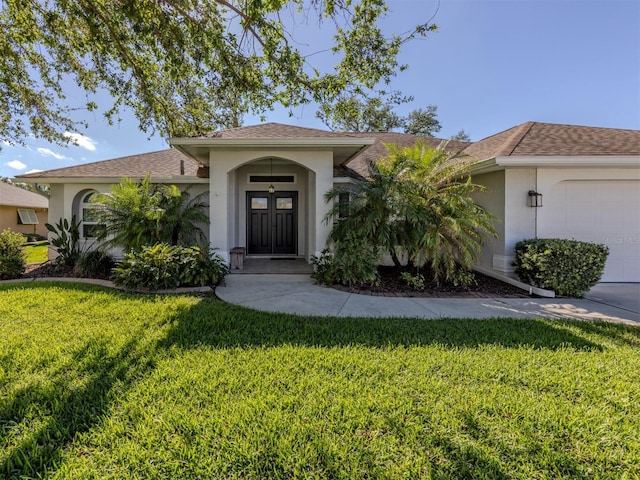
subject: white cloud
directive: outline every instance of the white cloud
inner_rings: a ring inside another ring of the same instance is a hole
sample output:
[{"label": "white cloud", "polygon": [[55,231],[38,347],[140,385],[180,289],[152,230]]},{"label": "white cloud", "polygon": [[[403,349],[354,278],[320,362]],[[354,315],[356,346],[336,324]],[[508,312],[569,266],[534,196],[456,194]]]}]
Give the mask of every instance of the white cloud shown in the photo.
[{"label": "white cloud", "polygon": [[64,136],[69,139],[74,143],[81,147],[86,149],[90,151],[96,151],[96,142],[91,138],[81,134],[69,132],[65,132]]},{"label": "white cloud", "polygon": [[44,170],[38,169],[32,169],[26,172],[24,173],[27,174],[42,172]]},{"label": "white cloud", "polygon": [[59,160],[62,160],[68,158],[63,155],[46,148],[39,147],[37,150],[39,153],[45,156],[51,156]]},{"label": "white cloud", "polygon": [[9,162],[6,165],[13,169],[18,170],[24,170],[28,166],[19,160],[14,160]]}]

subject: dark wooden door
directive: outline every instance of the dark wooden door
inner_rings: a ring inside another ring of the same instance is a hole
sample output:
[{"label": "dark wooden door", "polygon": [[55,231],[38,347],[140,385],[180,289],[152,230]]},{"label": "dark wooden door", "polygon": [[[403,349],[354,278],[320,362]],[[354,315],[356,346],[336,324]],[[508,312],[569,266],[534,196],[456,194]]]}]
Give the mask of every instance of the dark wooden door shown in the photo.
[{"label": "dark wooden door", "polygon": [[297,192],[279,192],[272,194],[265,192],[248,192],[247,197],[247,240],[249,254],[266,254],[295,255],[297,251]]}]

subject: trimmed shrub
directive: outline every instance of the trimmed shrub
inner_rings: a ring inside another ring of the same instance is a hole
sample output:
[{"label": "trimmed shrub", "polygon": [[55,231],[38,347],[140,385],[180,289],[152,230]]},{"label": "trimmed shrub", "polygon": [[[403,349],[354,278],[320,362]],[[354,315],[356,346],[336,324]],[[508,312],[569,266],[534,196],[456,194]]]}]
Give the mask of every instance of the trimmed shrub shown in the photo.
[{"label": "trimmed shrub", "polygon": [[314,272],[312,276],[319,284],[329,286],[335,284],[347,286],[379,285],[379,275],[377,269],[377,263],[380,256],[378,250],[363,239],[352,236],[345,240],[336,242],[333,254],[329,249],[324,249],[320,257],[312,256],[311,262],[314,267]]},{"label": "trimmed shrub", "polygon": [[224,278],[229,272],[227,265],[220,256],[212,252],[207,248],[174,246],[162,243],[152,246],[143,247],[141,251],[128,253],[120,264],[113,269],[113,278],[115,283],[129,289],[147,289],[151,290],[166,289],[172,289],[187,286],[209,286],[213,288],[223,282]]},{"label": "trimmed shrub", "polygon": [[604,245],[574,240],[558,239],[529,239],[517,243],[515,247],[516,257],[514,264],[517,274],[521,281],[537,287],[554,290],[559,296],[581,297],[601,279],[609,251],[608,247]]},{"label": "trimmed shrub", "polygon": [[22,234],[13,231],[9,229],[6,229],[0,233],[0,280],[19,278],[24,272],[26,265],[26,259],[22,248],[25,238]]},{"label": "trimmed shrub", "polygon": [[73,272],[74,275],[80,277],[106,279],[110,278],[113,269],[116,265],[116,263],[112,256],[100,250],[94,250],[81,253],[76,262]]}]

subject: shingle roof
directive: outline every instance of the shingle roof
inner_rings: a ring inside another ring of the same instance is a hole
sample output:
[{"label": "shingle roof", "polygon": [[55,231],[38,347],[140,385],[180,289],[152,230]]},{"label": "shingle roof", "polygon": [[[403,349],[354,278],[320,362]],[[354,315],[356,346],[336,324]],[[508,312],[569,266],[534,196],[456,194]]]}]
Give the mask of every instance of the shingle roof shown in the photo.
[{"label": "shingle roof", "polygon": [[[445,148],[451,151],[460,151],[478,160],[485,160],[501,156],[559,156],[604,155],[640,155],[640,131],[531,122],[527,122],[474,143],[454,141],[447,141]],[[333,172],[338,176],[367,177],[370,164],[388,153],[383,143],[392,143],[401,146],[411,146],[420,138],[436,148],[444,141],[436,138],[389,132],[340,133],[276,123],[267,123],[259,125],[235,128],[212,133],[199,138],[257,139],[322,138],[375,138],[375,143],[353,157]],[[18,176],[25,179],[46,178],[118,178],[122,177],[141,178],[150,172],[152,177],[167,179],[181,175],[179,164],[184,163],[184,176],[198,176],[198,163],[178,150],[171,149],[141,154]]]},{"label": "shingle roof", "polygon": [[271,122],[257,125],[227,129],[213,132],[193,138],[207,138],[238,139],[248,138],[255,139],[276,139],[280,138],[284,139],[307,138],[361,138],[367,136],[353,133],[334,132],[318,129],[282,124],[280,123]]},{"label": "shingle roof", "polygon": [[0,205],[5,206],[11,206],[29,208],[48,208],[49,201],[45,196],[35,193],[26,190],[0,181]]},{"label": "shingle roof", "polygon": [[150,173],[152,178],[171,178],[181,175],[181,161],[184,166],[184,176],[197,176],[198,165],[194,160],[175,149],[167,149],[159,151],[134,155],[51,170],[18,176],[20,178],[30,179],[35,178],[96,178],[105,177],[118,178],[122,177],[141,178]]},{"label": "shingle roof", "polygon": [[613,156],[640,155],[640,131],[608,128],[531,122],[527,122],[489,137],[472,144],[463,152],[479,160],[485,160],[502,156],[590,156],[609,155]]},{"label": "shingle roof", "polygon": [[391,132],[367,132],[356,134],[363,137],[375,138],[375,143],[351,159],[346,165],[361,176],[368,177],[369,173],[369,165],[388,154],[385,143],[395,144],[401,147],[408,147],[413,146],[420,138],[434,148],[443,144],[446,151],[458,151],[462,150],[470,144],[468,142],[450,141],[432,137],[426,137],[410,134]]}]

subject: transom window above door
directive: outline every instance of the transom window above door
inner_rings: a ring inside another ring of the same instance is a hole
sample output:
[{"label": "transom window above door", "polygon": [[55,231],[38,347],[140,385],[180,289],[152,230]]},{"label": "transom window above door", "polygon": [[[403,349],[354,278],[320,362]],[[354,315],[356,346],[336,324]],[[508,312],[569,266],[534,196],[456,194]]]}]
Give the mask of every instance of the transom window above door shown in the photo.
[{"label": "transom window above door", "polygon": [[279,174],[273,175],[253,174],[248,175],[248,183],[253,184],[260,184],[283,183],[296,183],[296,176],[293,174]]}]

